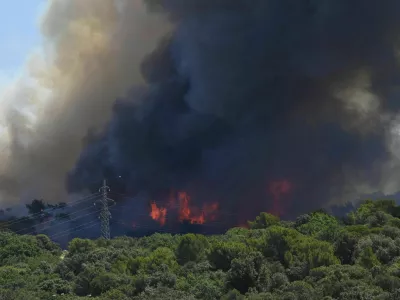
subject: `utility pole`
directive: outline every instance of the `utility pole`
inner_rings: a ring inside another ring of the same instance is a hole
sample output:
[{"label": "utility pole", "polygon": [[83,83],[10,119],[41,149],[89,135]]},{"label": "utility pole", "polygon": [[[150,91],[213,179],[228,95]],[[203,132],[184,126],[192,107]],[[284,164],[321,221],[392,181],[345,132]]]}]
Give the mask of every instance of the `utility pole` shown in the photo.
[{"label": "utility pole", "polygon": [[111,214],[109,210],[109,200],[113,204],[115,204],[115,200],[109,199],[107,194],[110,189],[106,184],[106,180],[104,178],[102,187],[98,190],[103,193],[102,194],[102,198],[100,201],[101,209],[99,219],[100,217],[101,223],[101,236],[106,239],[110,239],[110,222]]}]

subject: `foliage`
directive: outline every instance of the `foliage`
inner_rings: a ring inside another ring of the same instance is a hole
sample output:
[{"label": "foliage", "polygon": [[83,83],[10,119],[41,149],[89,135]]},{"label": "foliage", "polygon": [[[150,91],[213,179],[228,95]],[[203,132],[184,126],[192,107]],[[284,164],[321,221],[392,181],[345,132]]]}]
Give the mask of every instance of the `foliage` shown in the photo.
[{"label": "foliage", "polygon": [[[266,213],[261,213],[253,222],[249,222],[250,229],[232,228],[223,235],[205,236],[197,234],[175,235],[158,233],[142,238],[117,237],[111,240],[96,240],[74,239],[68,244],[68,251],[64,252],[45,235],[20,235],[7,231],[0,231],[0,299],[13,300],[65,299],[70,300],[82,299],[117,300],[140,299],[206,299],[276,300],[381,299],[400,299],[400,229],[399,208],[391,201],[368,201],[363,203],[342,221],[322,211],[315,211],[299,217],[293,222],[288,222]],[[31,208],[32,212],[42,209],[43,203],[36,201]]]},{"label": "foliage", "polygon": [[257,216],[255,220],[253,222],[249,222],[250,228],[253,229],[260,229],[275,225],[279,223],[279,219],[278,217],[268,213],[263,212],[258,216]]},{"label": "foliage", "polygon": [[41,200],[34,199],[31,203],[32,204],[26,204],[26,208],[27,208],[30,214],[37,214],[41,212],[46,208],[46,204]]},{"label": "foliage", "polygon": [[177,251],[177,257],[181,264],[185,264],[186,262],[193,261],[199,261],[204,258],[209,246],[209,242],[205,237],[201,235],[189,234],[182,236]]}]

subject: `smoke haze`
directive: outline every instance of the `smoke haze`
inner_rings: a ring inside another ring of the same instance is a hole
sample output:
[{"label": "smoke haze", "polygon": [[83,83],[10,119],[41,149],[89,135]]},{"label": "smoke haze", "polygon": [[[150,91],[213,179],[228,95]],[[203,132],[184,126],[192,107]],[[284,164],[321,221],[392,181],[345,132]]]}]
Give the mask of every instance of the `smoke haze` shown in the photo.
[{"label": "smoke haze", "polygon": [[1,203],[6,204],[30,200],[35,197],[45,199],[49,202],[58,202],[66,198],[65,179],[66,173],[73,167],[83,146],[83,139],[89,131],[101,129],[110,117],[112,104],[118,96],[123,95],[131,85],[143,83],[139,67],[144,56],[154,48],[160,36],[164,35],[168,29],[168,24],[156,15],[147,15],[145,5],[140,1],[94,0],[54,0],[49,2],[47,11],[43,17],[41,27],[45,43],[41,54],[35,54],[30,60],[23,77],[7,90],[1,102],[6,104],[1,108],[4,134],[2,140],[4,148],[1,154],[2,167],[0,179]]},{"label": "smoke haze", "polygon": [[[53,201],[65,195],[65,177],[68,172],[68,192],[83,192],[95,180],[111,174],[122,174],[129,193],[147,192],[153,200],[163,200],[170,190],[186,190],[198,206],[203,202],[219,202],[222,211],[240,213],[239,219],[252,217],[261,210],[278,210],[281,215],[292,215],[332,203],[344,203],[365,194],[380,192],[392,194],[400,190],[397,180],[400,168],[400,143],[398,46],[400,29],[400,3],[395,0],[327,0],[323,1],[257,0],[148,0],[149,13],[142,1],[81,0],[71,1],[53,1],[43,20],[43,32],[52,61],[29,65],[35,84],[33,89],[19,84],[6,114],[10,145],[8,164],[0,180],[0,188],[9,197],[40,197]],[[270,184],[287,181],[291,188],[278,197],[270,192]],[[21,107],[34,112],[33,128]]]}]

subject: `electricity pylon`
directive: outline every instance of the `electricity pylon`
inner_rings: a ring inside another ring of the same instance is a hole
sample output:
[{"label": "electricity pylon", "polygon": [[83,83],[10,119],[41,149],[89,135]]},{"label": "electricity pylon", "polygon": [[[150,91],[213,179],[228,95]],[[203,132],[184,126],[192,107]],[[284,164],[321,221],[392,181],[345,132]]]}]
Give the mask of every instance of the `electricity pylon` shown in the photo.
[{"label": "electricity pylon", "polygon": [[[101,236],[106,239],[110,239],[110,222],[111,214],[109,210],[109,207],[115,205],[115,201],[109,198],[107,194],[110,189],[106,184],[106,180],[104,178],[103,183],[103,184],[99,191],[102,192],[102,196],[101,200],[98,201],[101,206],[101,209],[99,218],[101,221]],[[96,203],[93,204],[96,205]]]}]

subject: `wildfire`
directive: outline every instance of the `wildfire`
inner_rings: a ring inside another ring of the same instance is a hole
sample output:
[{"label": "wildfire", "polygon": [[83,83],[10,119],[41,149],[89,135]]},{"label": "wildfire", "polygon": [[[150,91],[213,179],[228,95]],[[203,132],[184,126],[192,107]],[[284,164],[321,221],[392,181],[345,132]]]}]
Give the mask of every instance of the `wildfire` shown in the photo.
[{"label": "wildfire", "polygon": [[180,207],[179,219],[182,221],[184,220],[188,220],[190,219],[191,211],[189,207],[190,198],[187,194],[186,192],[180,192],[179,191],[178,196]]},{"label": "wildfire", "polygon": [[[177,208],[178,218],[180,222],[186,221],[192,224],[203,224],[207,221],[215,221],[218,208],[218,203],[204,204],[201,209],[195,207],[190,204],[191,199],[189,195],[185,192],[178,192],[177,196],[172,194],[169,198],[168,205],[167,203],[168,211],[174,210],[172,209]],[[163,207],[158,207],[154,201],[151,205],[151,210],[150,215],[152,219],[158,221],[162,226],[165,225],[166,218],[167,212],[167,208]],[[174,204],[178,201],[178,207]]]},{"label": "wildfire", "polygon": [[185,192],[179,192],[178,195],[179,203],[180,207],[179,218],[180,221],[188,221],[192,224],[204,224],[206,221],[208,219],[212,221],[216,219],[216,213],[218,209],[218,203],[208,204],[204,204],[201,211],[196,207],[190,207],[190,199],[189,195]]},{"label": "wildfire", "polygon": [[167,212],[167,209],[162,207],[159,208],[154,201],[152,204],[151,202],[151,210],[150,215],[152,219],[159,222],[162,226],[165,225]]},{"label": "wildfire", "polygon": [[287,194],[291,192],[292,188],[292,184],[288,181],[287,180],[284,180],[280,181],[275,181],[270,184],[269,189],[269,190],[273,197],[273,205],[271,213],[278,216],[282,214],[284,210],[284,204],[282,201],[282,196]]}]

